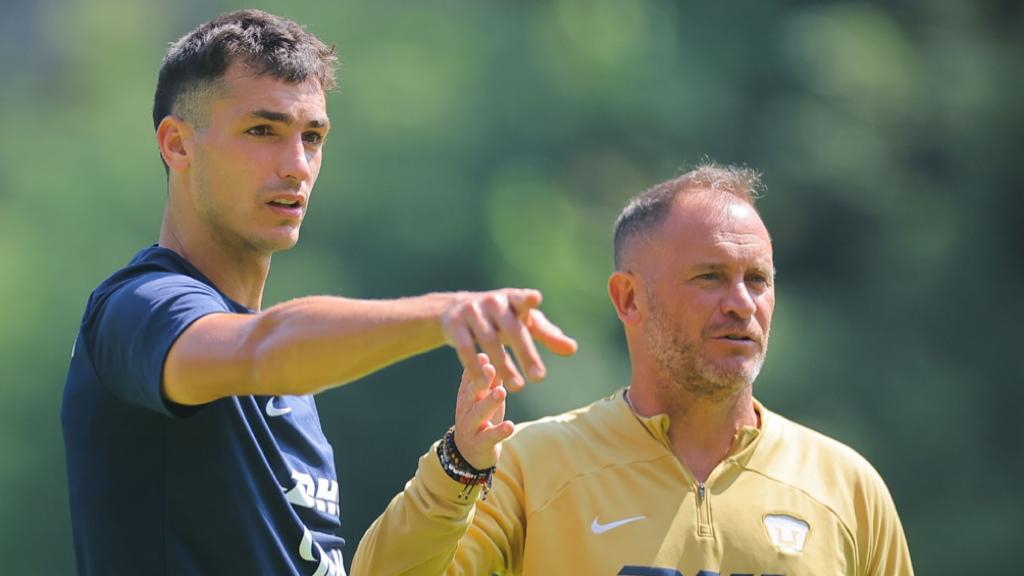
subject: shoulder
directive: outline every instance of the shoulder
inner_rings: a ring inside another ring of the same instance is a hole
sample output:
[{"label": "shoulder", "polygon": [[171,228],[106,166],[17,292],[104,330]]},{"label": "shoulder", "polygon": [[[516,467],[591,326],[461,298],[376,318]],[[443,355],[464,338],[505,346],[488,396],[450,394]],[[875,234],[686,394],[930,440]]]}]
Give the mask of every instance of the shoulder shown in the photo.
[{"label": "shoulder", "polygon": [[80,327],[80,340],[91,352],[101,342],[108,340],[117,347],[143,344],[135,341],[142,336],[166,337],[172,340],[185,328],[197,319],[208,314],[226,312],[245,312],[244,307],[234,303],[219,291],[184,259],[170,251],[159,247],[151,247],[141,251],[125,266],[104,280],[89,297]]},{"label": "shoulder", "polygon": [[503,449],[498,465],[499,470],[510,475],[522,486],[534,508],[538,508],[563,491],[579,482],[585,482],[600,474],[611,473],[639,462],[650,461],[665,457],[666,451],[650,435],[625,403],[621,392],[583,407],[557,415],[518,425],[516,431],[503,445]]},{"label": "shoulder", "polygon": [[105,279],[91,295],[86,311],[85,324],[111,304],[116,308],[138,308],[151,309],[186,296],[197,298],[205,303],[207,307],[228,310],[232,308],[230,301],[184,259],[169,250],[154,246],[140,251],[128,264]]},{"label": "shoulder", "polygon": [[200,280],[178,272],[166,270],[150,270],[137,273],[120,284],[112,292],[112,297],[119,298],[135,298],[151,302],[157,302],[190,294],[208,297],[217,301],[224,302],[224,298],[216,289]]},{"label": "shoulder", "polygon": [[504,443],[513,451],[536,451],[586,453],[592,449],[606,455],[608,445],[617,434],[617,430],[627,423],[622,420],[629,407],[619,405],[622,401],[620,393],[596,401],[589,405],[556,415],[524,423],[518,425],[514,434]]},{"label": "shoulder", "polygon": [[170,250],[156,246],[152,246],[138,252],[130,262],[105,280],[96,291],[116,290],[129,286],[145,291],[153,292],[161,290],[186,289],[197,289],[214,294],[219,294],[211,283],[192,265],[182,257]]},{"label": "shoulder", "polygon": [[883,479],[870,462],[855,450],[841,442],[777,414],[766,410],[765,427],[763,443],[749,463],[749,467],[764,475],[801,491],[831,510],[849,525],[855,524],[863,510],[889,498]]}]

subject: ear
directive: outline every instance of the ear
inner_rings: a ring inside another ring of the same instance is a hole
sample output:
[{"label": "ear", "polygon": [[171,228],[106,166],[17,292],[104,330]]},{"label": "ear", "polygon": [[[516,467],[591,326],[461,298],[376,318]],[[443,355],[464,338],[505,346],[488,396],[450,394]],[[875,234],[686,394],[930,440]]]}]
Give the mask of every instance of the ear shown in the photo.
[{"label": "ear", "polygon": [[191,125],[179,117],[172,115],[164,116],[157,128],[157,142],[162,158],[171,171],[181,172],[188,169],[190,165],[191,137],[193,133]]},{"label": "ear", "polygon": [[615,271],[608,280],[608,293],[620,319],[625,325],[633,325],[640,322],[642,315],[637,300],[637,296],[640,290],[640,279],[631,272],[621,271]]}]

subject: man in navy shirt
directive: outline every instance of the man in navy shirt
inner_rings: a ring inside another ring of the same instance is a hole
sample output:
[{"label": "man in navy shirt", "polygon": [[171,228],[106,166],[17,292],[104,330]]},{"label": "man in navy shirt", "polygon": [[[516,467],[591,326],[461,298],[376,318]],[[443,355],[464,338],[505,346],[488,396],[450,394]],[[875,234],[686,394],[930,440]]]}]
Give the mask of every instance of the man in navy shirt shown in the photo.
[{"label": "man in navy shirt", "polygon": [[[80,574],[296,574],[321,576],[344,574],[339,527],[339,492],[331,449],[322,432],[312,394],[351,381],[401,359],[448,343],[471,373],[482,377],[476,349],[489,353],[509,390],[526,384],[511,355],[531,381],[544,376],[534,339],[560,354],[574,353],[576,344],[539,312],[540,294],[534,290],[506,289],[480,293],[433,294],[389,301],[367,301],[325,296],[301,298],[261,310],[261,301],[272,253],[294,246],[321,163],[322,146],[330,128],[324,97],[334,84],[335,51],[293,22],[255,10],[229,13],[201,25],[171,46],[160,69],[153,114],[159,150],[168,172],[168,196],[158,244],[140,251],[128,265],[105,280],[89,298],[72,357],[62,410],[76,560]],[[501,434],[497,428],[479,434]]]}]

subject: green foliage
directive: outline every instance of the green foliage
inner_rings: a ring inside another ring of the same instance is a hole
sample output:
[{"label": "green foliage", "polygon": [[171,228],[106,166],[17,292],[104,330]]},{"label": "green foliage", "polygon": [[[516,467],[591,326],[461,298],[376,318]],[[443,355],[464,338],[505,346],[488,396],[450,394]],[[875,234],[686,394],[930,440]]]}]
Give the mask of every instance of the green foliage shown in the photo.
[{"label": "green foliage", "polygon": [[[628,359],[603,285],[611,266],[610,224],[626,198],[705,157],[760,168],[769,187],[760,207],[775,238],[779,301],[771,355],[755,393],[771,407],[845,441],[867,455],[890,483],[920,574],[1014,571],[1022,443],[1011,412],[1021,405],[1024,374],[1016,357],[1024,308],[1016,291],[1022,279],[1020,139],[1022,132],[1020,7],[1013,3],[822,3],[786,8],[768,3],[560,0],[548,2],[363,1],[261,4],[307,24],[341,52],[340,90],[330,98],[333,131],[301,242],[295,250],[275,257],[265,304],[316,292],[382,298],[443,289],[531,286],[545,291],[545,310],[582,343],[575,359],[548,358],[550,378],[511,399],[510,417],[521,421],[579,406],[628,383]],[[217,4],[67,0],[6,8],[0,43],[0,66],[0,312],[0,493],[0,557],[11,575],[73,572],[59,411],[67,359],[86,298],[97,283],[156,237],[166,191],[148,114],[164,45],[235,2]],[[336,447],[348,557],[366,526],[414,471],[416,458],[449,424],[459,372],[453,353],[443,349],[318,398],[327,433]]]}]

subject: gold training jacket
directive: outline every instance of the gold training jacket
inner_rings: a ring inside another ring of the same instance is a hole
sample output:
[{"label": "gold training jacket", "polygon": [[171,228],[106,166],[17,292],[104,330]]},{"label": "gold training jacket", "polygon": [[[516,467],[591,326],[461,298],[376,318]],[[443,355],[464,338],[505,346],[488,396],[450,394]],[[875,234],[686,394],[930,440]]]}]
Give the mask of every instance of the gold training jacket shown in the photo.
[{"label": "gold training jacket", "polygon": [[738,432],[729,455],[702,485],[675,458],[668,440],[669,416],[640,417],[633,413],[620,392],[587,407],[523,425],[505,442],[488,499],[477,502],[478,487],[468,500],[459,496],[465,487],[444,474],[433,447],[420,459],[417,474],[364,535],[352,563],[352,575],[537,575],[570,574],[633,576],[806,575],[911,576],[913,572],[905,535],[890,495],[880,476],[862,456],[838,442],[771,412],[755,401],[762,428],[745,427]]}]

